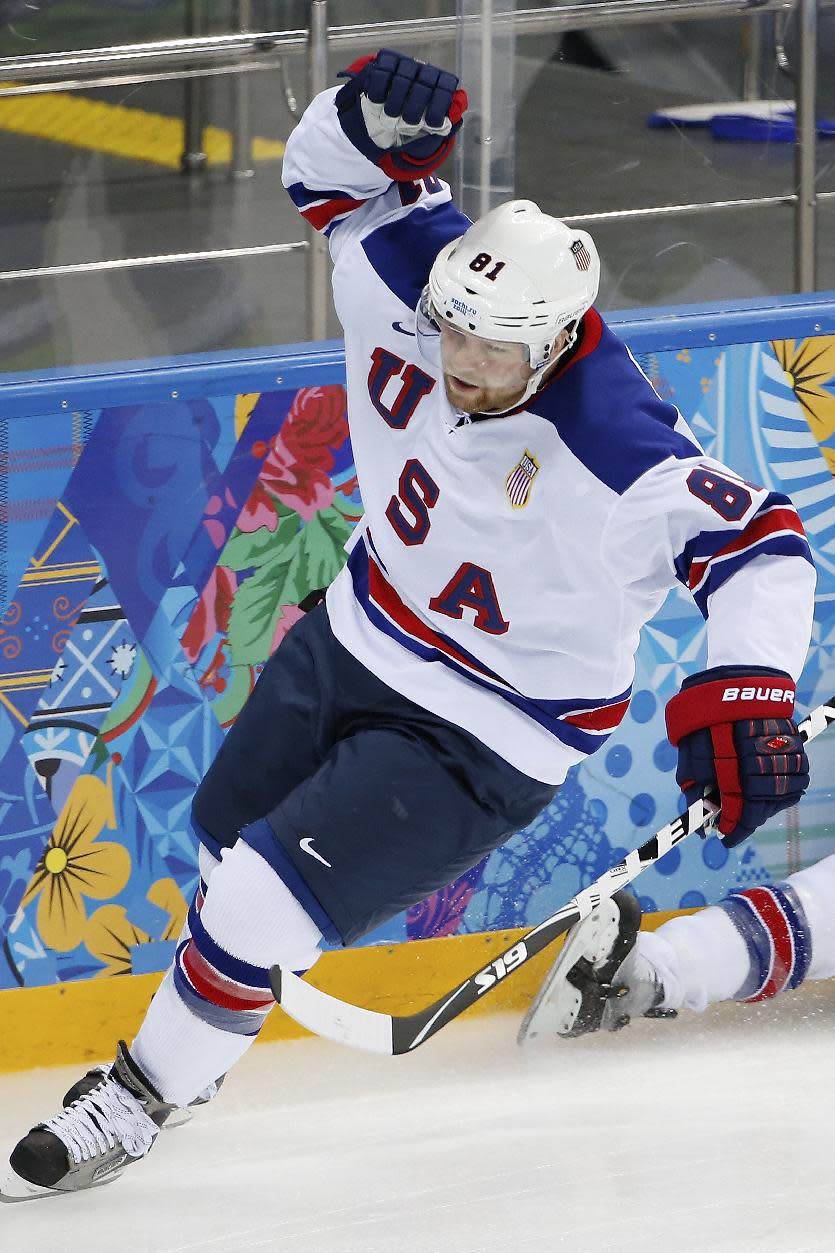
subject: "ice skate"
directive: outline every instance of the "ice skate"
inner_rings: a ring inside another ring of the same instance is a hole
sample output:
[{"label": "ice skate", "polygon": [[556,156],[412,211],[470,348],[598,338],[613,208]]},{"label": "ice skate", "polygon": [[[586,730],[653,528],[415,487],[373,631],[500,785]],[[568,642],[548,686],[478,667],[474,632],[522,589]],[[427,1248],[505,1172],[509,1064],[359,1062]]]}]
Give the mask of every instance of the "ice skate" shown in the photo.
[{"label": "ice skate", "polygon": [[129,1054],[124,1043],[120,1041],[115,1062],[107,1074],[54,1117],[36,1126],[20,1141],[11,1154],[8,1172],[0,1184],[0,1201],[11,1202],[82,1190],[107,1183],[116,1178],[125,1167],[148,1153],[162,1125],[174,1107],[162,1101]]},{"label": "ice skate", "polygon": [[635,946],[641,918],[640,906],[632,893],[622,890],[603,901],[591,914],[568,932],[559,955],[546,977],[520,1027],[518,1038],[520,1044],[543,1033],[573,1037],[601,1029],[612,1031],[621,1029],[634,1017],[673,1017],[676,1011],[659,1010],[665,991],[647,962],[640,959]]}]

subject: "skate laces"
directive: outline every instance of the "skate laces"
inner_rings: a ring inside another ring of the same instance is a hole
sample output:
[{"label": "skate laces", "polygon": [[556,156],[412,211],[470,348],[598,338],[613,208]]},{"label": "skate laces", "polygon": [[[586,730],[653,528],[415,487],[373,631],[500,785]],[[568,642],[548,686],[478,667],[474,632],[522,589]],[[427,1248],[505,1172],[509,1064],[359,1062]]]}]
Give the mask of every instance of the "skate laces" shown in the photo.
[{"label": "skate laces", "polygon": [[141,1157],[148,1152],[158,1129],[137,1098],[116,1081],[106,1078],[90,1092],[57,1115],[41,1125],[57,1136],[69,1151],[76,1165],[116,1147],[117,1143],[132,1157]]}]

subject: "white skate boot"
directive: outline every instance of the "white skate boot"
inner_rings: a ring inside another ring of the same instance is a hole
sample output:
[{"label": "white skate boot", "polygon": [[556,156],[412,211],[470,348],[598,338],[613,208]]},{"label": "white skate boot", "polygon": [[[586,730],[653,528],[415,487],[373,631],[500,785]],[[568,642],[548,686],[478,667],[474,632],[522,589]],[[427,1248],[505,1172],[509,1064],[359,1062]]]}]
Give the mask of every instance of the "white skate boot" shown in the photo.
[{"label": "white skate boot", "polygon": [[120,1041],[115,1062],[107,1075],[57,1115],[32,1129],[17,1145],[10,1156],[10,1170],[0,1184],[0,1202],[17,1201],[81,1190],[109,1182],[120,1174],[124,1167],[148,1153],[163,1123],[174,1107],[160,1098],[131,1057],[124,1043]]},{"label": "white skate boot", "polygon": [[571,1037],[602,1029],[612,1031],[621,1029],[634,1017],[675,1017],[676,1011],[659,1009],[665,990],[647,961],[639,956],[635,946],[641,918],[640,904],[630,892],[622,890],[603,900],[593,913],[569,930],[557,959],[543,982],[520,1027],[518,1038],[520,1044],[543,1033]]}]

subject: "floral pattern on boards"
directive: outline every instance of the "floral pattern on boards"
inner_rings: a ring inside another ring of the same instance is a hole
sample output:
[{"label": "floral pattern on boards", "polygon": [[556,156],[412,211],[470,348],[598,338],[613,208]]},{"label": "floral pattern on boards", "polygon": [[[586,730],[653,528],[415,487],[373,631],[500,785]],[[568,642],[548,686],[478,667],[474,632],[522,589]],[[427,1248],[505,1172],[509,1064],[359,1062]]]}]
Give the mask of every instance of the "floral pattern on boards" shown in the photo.
[{"label": "floral pattern on boards", "polygon": [[[197,881],[196,851],[187,818],[193,787],[240,710],[267,658],[302,614],[298,604],[311,590],[328,585],[345,562],[343,547],[361,513],[342,384],[49,415],[6,424],[13,457],[4,471],[11,518],[0,539],[0,669],[0,926],[0,987],[159,970],[168,965]],[[369,943],[532,925],[561,906],[676,812],[675,757],[663,731],[663,703],[704,657],[705,625],[685,594],[674,593],[644,635],[629,714],[598,755],[571,774],[552,804],[530,827],[458,880],[368,936]],[[819,589],[812,646],[798,697],[804,709],[835,689],[835,338],[823,337],[651,354],[640,361],[660,392],[677,404],[706,449],[752,480],[789,492],[797,503],[819,566]],[[734,886],[780,877],[807,857],[795,829],[777,823],[731,854],[715,839],[686,842],[635,884],[646,909],[669,909],[713,902]],[[831,850],[829,792],[835,754],[822,740],[812,791],[799,813],[817,856]],[[97,705],[69,749],[44,722],[46,706],[66,679],[71,659],[80,704]],[[59,438],[68,451],[55,459],[38,455]],[[55,787],[58,760],[68,787]]]},{"label": "floral pattern on boards", "polygon": [[252,454],[261,457],[261,471],[218,555],[218,560],[181,637],[182,648],[197,671],[201,686],[217,699],[216,710],[222,726],[230,726],[250,692],[258,671],[302,612],[297,607],[310,590],[329,585],[344,563],[344,545],[361,513],[348,436],[346,393],[342,386],[300,389],[273,440],[253,443]]},{"label": "floral pattern on boards", "polygon": [[406,916],[406,929],[408,938],[438,938],[455,934],[460,928],[464,914],[481,880],[488,859],[484,858],[456,881],[436,892],[430,897],[409,909]]},{"label": "floral pattern on boards", "polygon": [[[6,970],[0,960],[0,986],[159,969],[169,962],[197,878],[195,848],[186,826],[195,765],[237,715],[263,664],[301,614],[298,604],[312,589],[330,583],[344,561],[342,547],[361,513],[347,423],[345,388],[339,385],[221,399],[88,414],[88,449],[66,491],[75,512],[59,504],[49,535],[70,516],[80,537],[93,536],[112,585],[111,609],[100,589],[80,627],[90,634],[90,613],[139,623],[128,672],[112,683],[112,706],[103,710],[88,756],[44,847],[30,860],[38,838],[30,792],[43,810],[49,778],[30,774],[17,808],[27,808],[28,848],[0,842],[0,889],[6,908]],[[0,766],[20,773],[24,757],[9,746]],[[191,432],[177,451],[168,437],[173,428]],[[208,738],[196,698],[217,730]],[[165,831],[165,813],[184,830]],[[185,474],[193,490],[184,499]]]},{"label": "floral pattern on boards", "polygon": [[347,398],[343,387],[336,386],[300,389],[281,428],[266,451],[259,481],[238,522],[239,530],[251,532],[263,526],[274,532],[277,523],[272,501],[277,500],[298,514],[303,521],[309,522],[314,515],[331,504],[336,492],[330,475],[335,463],[334,450],[342,448],[348,439]]},{"label": "floral pattern on boards", "polygon": [[84,935],[84,943],[89,952],[102,964],[101,975],[132,974],[134,955],[137,946],[149,944],[156,939],[173,945],[181,931],[187,915],[188,905],[176,882],[171,877],[154,883],[147,894],[147,899],[166,913],[169,920],[157,938],[131,920],[125,906],[110,904],[101,907],[88,919]]},{"label": "floral pattern on boards", "polygon": [[117,895],[125,886],[130,876],[131,858],[126,849],[116,842],[98,840],[105,826],[114,831],[116,824],[110,778],[113,766],[108,766],[106,782],[90,775],[81,776],[75,783],[22,901],[22,909],[37,899],[37,927],[44,944],[61,952],[73,950],[81,943],[86,923],[86,899],[103,900]]}]

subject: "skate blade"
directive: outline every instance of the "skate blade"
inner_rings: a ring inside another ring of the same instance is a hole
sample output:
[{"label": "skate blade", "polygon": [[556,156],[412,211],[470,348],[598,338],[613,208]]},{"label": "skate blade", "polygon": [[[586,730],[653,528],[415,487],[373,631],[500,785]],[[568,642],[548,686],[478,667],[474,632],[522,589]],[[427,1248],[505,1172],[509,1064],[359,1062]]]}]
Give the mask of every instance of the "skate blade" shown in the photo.
[{"label": "skate blade", "polygon": [[0,1179],[0,1203],[11,1204],[50,1197],[56,1197],[62,1195],[60,1192],[31,1183],[15,1175],[8,1175]]},{"label": "skate blade", "polygon": [[165,1121],[161,1129],[166,1131],[176,1129],[186,1124],[192,1120],[194,1116],[190,1107],[178,1107]]},{"label": "skate blade", "polygon": [[82,1189],[63,1189],[43,1187],[26,1180],[12,1171],[0,1178],[0,1203],[9,1204],[71,1195],[106,1185],[120,1177],[123,1171],[117,1170]]},{"label": "skate blade", "polygon": [[[541,1031],[549,1029],[559,1035],[566,1035],[573,1024],[573,1020],[567,1021],[568,1015],[548,1014],[549,1002],[555,986],[559,980],[564,978],[563,972],[571,969],[588,945],[588,931],[581,926],[573,934],[569,933],[558,956],[539,989],[523,1019],[517,1035],[517,1044],[522,1045],[538,1036]],[[574,1009],[574,1019],[580,1007],[581,998],[576,989],[570,989],[577,994]]]},{"label": "skate blade", "polygon": [[567,1039],[575,1035],[573,1028],[582,1009],[583,999],[580,993],[568,980],[567,976],[582,957],[593,964],[599,957],[601,938],[614,923],[610,915],[611,900],[604,900],[594,911],[570,930],[556,959],[522,1021],[516,1041],[520,1046],[545,1031]]}]

